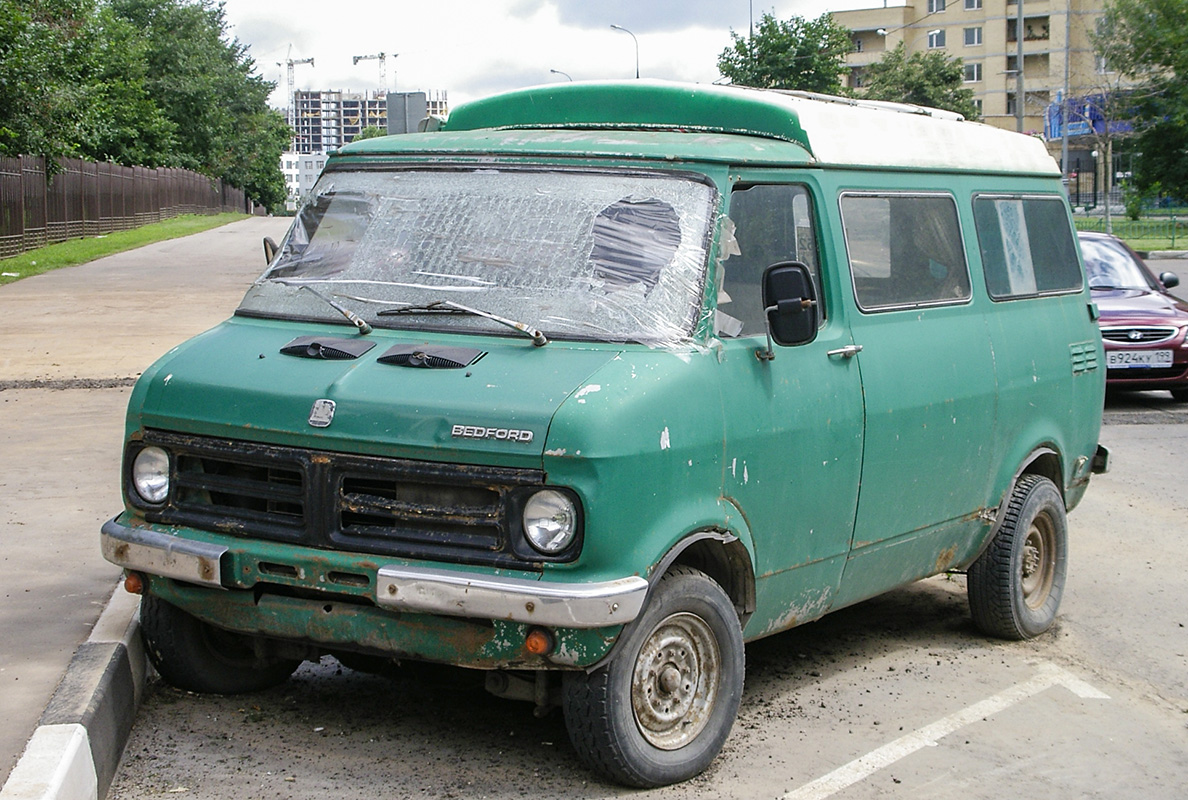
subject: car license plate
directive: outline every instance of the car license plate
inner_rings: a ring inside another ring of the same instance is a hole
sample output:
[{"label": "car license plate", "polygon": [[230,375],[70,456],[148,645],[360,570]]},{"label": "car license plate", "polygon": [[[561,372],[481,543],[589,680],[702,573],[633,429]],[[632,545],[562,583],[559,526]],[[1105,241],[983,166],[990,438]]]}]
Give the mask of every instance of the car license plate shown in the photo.
[{"label": "car license plate", "polygon": [[1108,368],[1115,369],[1166,367],[1170,367],[1173,362],[1173,353],[1169,350],[1154,350],[1144,351],[1117,350],[1113,351],[1106,351],[1106,363]]}]

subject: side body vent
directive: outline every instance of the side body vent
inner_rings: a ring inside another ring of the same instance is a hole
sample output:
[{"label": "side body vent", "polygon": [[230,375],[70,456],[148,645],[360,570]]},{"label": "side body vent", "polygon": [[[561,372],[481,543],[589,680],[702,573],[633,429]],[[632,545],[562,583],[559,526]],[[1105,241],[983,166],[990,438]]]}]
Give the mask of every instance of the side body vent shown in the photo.
[{"label": "side body vent", "polygon": [[351,360],[359,357],[368,352],[375,346],[375,342],[362,339],[354,339],[313,336],[302,336],[294,339],[282,347],[280,353],[299,357],[330,360]]}]

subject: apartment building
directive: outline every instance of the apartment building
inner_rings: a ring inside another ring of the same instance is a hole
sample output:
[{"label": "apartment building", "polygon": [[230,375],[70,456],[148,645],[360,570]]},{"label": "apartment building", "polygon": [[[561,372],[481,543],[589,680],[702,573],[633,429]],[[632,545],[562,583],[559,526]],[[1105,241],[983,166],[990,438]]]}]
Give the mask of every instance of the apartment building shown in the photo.
[{"label": "apartment building", "polygon": [[285,152],[281,156],[281,170],[285,178],[287,194],[286,203],[287,210],[295,211],[301,197],[311,190],[326,163],[326,155],[322,153]]},{"label": "apartment building", "polygon": [[[388,131],[388,109],[389,93],[383,90],[360,92],[333,90],[298,90],[293,95],[294,108],[291,122],[294,132],[293,152],[305,154],[330,152],[350,142],[366,127],[377,127]],[[414,93],[420,96],[423,107],[417,120],[428,114],[441,115],[448,113],[447,92],[436,91],[431,93]]]},{"label": "apartment building", "polygon": [[387,128],[387,115],[386,92],[380,90],[367,92],[300,90],[293,93],[294,111],[292,124],[295,134],[294,151],[301,153],[328,152],[350,142],[364,128],[370,126]]},{"label": "apartment building", "polygon": [[939,50],[951,58],[962,58],[966,86],[972,90],[983,122],[1009,130],[1018,130],[1018,43],[1022,34],[1023,56],[1022,131],[1043,133],[1045,109],[1064,92],[1066,63],[1068,71],[1067,97],[1077,98],[1109,91],[1118,77],[1104,71],[1094,56],[1090,36],[1102,14],[1103,0],[1024,0],[1022,27],[1018,21],[1019,6],[1015,0],[917,0],[918,4],[832,12],[833,19],[853,33],[854,50],[848,57],[850,86],[861,89],[864,70],[903,41],[908,53]]}]

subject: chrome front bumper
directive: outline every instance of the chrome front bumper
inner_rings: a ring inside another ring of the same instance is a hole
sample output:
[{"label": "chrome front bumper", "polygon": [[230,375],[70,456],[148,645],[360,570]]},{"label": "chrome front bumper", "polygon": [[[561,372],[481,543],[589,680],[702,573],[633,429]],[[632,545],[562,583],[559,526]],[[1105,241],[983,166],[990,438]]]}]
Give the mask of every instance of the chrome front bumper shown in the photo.
[{"label": "chrome front bumper", "polygon": [[220,562],[228,547],[189,540],[151,530],[124,526],[113,519],[103,525],[101,531],[101,545],[104,558],[118,566],[210,587],[224,588],[220,576]]},{"label": "chrome front bumper", "polygon": [[[442,569],[385,565],[377,569],[375,603],[380,607],[398,611],[486,619],[499,619],[554,627],[595,628],[627,624],[635,619],[641,611],[648,589],[648,581],[637,576],[596,583],[559,583],[490,576]],[[103,557],[121,567],[222,589],[220,561],[230,547],[194,541],[147,529],[128,527],[112,519],[103,525],[101,535]]]}]

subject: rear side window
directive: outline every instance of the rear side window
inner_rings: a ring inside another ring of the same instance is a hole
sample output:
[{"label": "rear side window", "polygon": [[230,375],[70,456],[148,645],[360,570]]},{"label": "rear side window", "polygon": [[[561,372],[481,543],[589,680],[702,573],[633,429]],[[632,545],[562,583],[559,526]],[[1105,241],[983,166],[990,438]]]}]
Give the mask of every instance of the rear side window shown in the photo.
[{"label": "rear side window", "polygon": [[1063,201],[1058,197],[978,196],[974,202],[975,223],[988,291],[993,299],[1007,299],[1079,291],[1083,284],[1071,227]]},{"label": "rear side window", "polygon": [[868,311],[965,302],[971,298],[971,285],[962,240],[955,201],[949,195],[846,194],[841,197],[841,209],[855,295],[860,309]]}]

